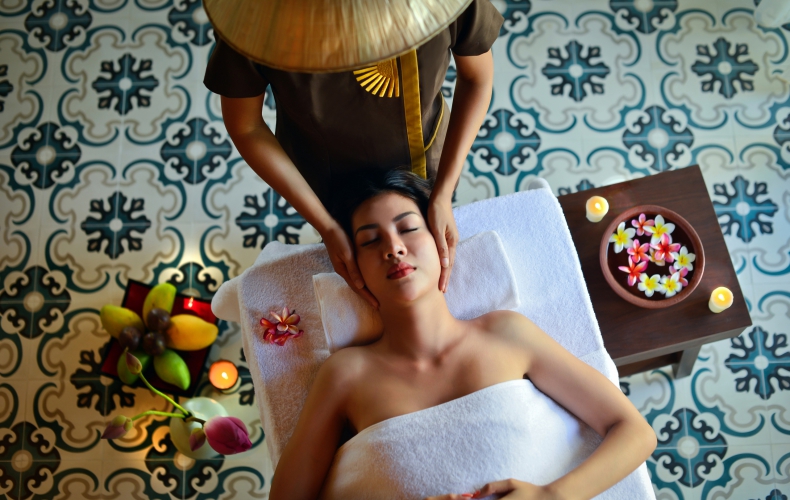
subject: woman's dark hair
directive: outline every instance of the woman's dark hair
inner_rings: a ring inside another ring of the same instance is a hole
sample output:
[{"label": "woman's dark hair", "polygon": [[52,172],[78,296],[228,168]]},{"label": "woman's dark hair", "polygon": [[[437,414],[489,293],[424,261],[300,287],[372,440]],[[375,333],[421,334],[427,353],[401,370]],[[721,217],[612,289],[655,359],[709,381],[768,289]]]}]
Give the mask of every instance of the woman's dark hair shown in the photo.
[{"label": "woman's dark hair", "polygon": [[352,217],[356,209],[367,200],[385,193],[395,193],[410,199],[416,203],[426,223],[428,219],[427,213],[430,197],[433,186],[432,181],[424,179],[406,169],[388,169],[370,168],[345,179],[333,194],[333,206],[330,212],[353,241],[352,224]]}]

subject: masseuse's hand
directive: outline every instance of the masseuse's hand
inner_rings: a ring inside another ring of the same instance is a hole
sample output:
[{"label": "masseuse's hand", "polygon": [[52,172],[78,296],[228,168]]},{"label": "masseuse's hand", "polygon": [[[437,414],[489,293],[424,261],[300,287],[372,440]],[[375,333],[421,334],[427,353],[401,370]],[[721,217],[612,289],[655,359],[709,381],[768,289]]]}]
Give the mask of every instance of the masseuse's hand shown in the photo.
[{"label": "masseuse's hand", "polygon": [[379,305],[378,301],[365,286],[364,281],[358,268],[355,260],[352,244],[347,235],[340,225],[336,224],[321,235],[328,252],[331,261],[335,271],[342,277],[352,289],[370,303],[374,308],[378,309]]},{"label": "masseuse's hand", "polygon": [[513,500],[559,500],[561,498],[544,486],[539,486],[513,479],[508,479],[489,483],[479,490],[473,493],[455,494],[451,494],[426,498],[425,500],[463,500],[471,498],[478,499],[484,498],[493,495],[497,495],[497,498]]},{"label": "masseuse's hand", "polygon": [[458,234],[452,209],[451,200],[436,199],[432,197],[428,209],[428,222],[436,242],[442,268],[439,280],[438,287],[443,293],[446,293],[448,284],[455,258],[455,253],[458,240]]}]

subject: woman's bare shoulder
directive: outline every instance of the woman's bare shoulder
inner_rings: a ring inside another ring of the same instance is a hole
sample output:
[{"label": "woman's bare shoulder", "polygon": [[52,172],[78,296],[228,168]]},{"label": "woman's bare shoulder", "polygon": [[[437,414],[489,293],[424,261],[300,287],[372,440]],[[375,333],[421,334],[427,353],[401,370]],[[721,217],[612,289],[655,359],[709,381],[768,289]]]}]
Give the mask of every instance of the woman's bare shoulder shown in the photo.
[{"label": "woman's bare shoulder", "polygon": [[362,378],[370,365],[370,353],[367,346],[356,346],[341,349],[330,355],[323,364],[319,372],[319,376],[328,379],[327,381],[332,385],[343,385],[348,389],[353,383]]},{"label": "woman's bare shoulder", "polygon": [[527,337],[531,336],[538,327],[530,320],[525,316],[517,312],[508,310],[497,310],[485,314],[473,320],[480,327],[484,334],[501,338],[503,340],[517,340],[524,341]]}]

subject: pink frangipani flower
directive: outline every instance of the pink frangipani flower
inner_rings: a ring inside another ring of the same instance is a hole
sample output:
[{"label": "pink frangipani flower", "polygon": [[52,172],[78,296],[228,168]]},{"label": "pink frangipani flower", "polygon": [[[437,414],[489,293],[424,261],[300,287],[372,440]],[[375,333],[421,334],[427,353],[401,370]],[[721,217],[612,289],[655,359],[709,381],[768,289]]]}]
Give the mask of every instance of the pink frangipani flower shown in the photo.
[{"label": "pink frangipani flower", "polygon": [[629,273],[628,280],[629,286],[633,286],[640,277],[640,276],[646,269],[648,264],[647,261],[644,261],[637,263],[629,259],[629,267],[621,266],[618,267],[619,270]]},{"label": "pink frangipani flower", "polygon": [[638,263],[641,261],[649,261],[648,253],[650,246],[648,243],[642,244],[640,245],[639,239],[634,239],[632,246],[627,249],[627,253],[629,254],[631,259],[634,263]]},{"label": "pink frangipani flower", "polygon": [[651,248],[650,251],[649,258],[649,262],[651,262],[657,265],[662,267],[666,265],[666,262],[663,260],[658,260],[656,257],[656,250]]},{"label": "pink frangipani flower", "polygon": [[688,286],[688,280],[685,278],[689,271],[688,268],[682,267],[679,269],[676,268],[677,263],[676,261],[675,265],[670,266],[669,269],[670,274],[679,273],[679,280],[683,288],[684,287]]},{"label": "pink frangipani flower", "polygon": [[655,250],[654,258],[657,260],[661,260],[671,264],[674,260],[673,253],[679,251],[681,246],[679,243],[672,243],[669,234],[663,234],[658,243],[649,245]]},{"label": "pink frangipani flower", "polygon": [[640,214],[638,219],[632,219],[631,223],[634,228],[636,228],[636,234],[639,236],[643,236],[647,232],[645,229],[646,226],[654,226],[655,223],[653,219],[647,220],[645,214]]},{"label": "pink frangipani flower", "polygon": [[270,321],[265,318],[260,319],[260,324],[265,328],[264,337],[265,341],[281,346],[285,344],[287,340],[301,336],[305,331],[299,330],[296,325],[300,322],[300,316],[294,311],[290,311],[286,306],[281,313],[269,312],[274,321]]},{"label": "pink frangipani flower", "polygon": [[208,420],[204,425],[205,436],[212,449],[224,455],[229,455],[243,452],[249,450],[252,445],[250,441],[247,429],[245,425],[240,419],[230,416],[215,416]]}]

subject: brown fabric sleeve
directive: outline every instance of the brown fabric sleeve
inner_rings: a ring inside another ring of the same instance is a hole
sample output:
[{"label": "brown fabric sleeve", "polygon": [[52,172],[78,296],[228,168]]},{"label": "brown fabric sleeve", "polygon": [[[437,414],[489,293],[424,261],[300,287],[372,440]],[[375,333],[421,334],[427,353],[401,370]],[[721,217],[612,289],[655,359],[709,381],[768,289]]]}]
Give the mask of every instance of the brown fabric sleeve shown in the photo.
[{"label": "brown fabric sleeve", "polygon": [[258,96],[264,93],[269,83],[258,71],[250,60],[232,49],[229,45],[217,37],[217,42],[208,62],[204,79],[205,86],[211,91],[226,97],[236,98],[253,97]]},{"label": "brown fabric sleeve", "polygon": [[473,0],[467,9],[449,27],[452,39],[451,49],[453,53],[462,56],[473,56],[483,54],[489,50],[497,38],[504,19],[490,0]]}]

